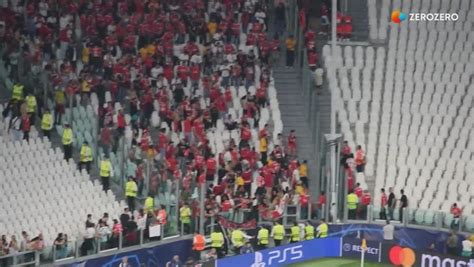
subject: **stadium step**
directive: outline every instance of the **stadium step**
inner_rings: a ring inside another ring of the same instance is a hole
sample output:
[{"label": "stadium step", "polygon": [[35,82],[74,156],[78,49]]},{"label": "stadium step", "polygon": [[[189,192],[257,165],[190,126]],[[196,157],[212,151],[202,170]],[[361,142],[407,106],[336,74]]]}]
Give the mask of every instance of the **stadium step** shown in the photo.
[{"label": "stadium step", "polygon": [[369,31],[368,26],[368,15],[367,0],[352,0],[350,1],[346,1],[347,5],[347,10],[348,14],[352,17],[353,32],[353,36],[350,40],[357,41],[364,41],[368,40],[368,35]]},{"label": "stadium step", "polygon": [[284,128],[283,133],[285,137],[289,134],[290,130],[294,129],[296,132],[298,143],[298,158],[300,161],[307,160],[308,162],[310,185],[310,190],[314,196],[319,193],[318,183],[318,161],[317,161],[314,149],[315,145],[310,130],[307,118],[307,112],[302,104],[304,100],[302,94],[300,73],[295,69],[280,68],[275,69],[273,73],[281,112],[281,116]]}]

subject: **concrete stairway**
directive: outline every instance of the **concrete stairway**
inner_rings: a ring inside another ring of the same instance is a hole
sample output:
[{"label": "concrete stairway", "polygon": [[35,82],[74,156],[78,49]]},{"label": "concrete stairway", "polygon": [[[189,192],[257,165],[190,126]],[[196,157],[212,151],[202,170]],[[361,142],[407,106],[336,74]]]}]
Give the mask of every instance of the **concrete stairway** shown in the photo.
[{"label": "concrete stairway", "polygon": [[347,2],[347,8],[348,14],[352,17],[353,33],[352,41],[367,41],[369,32],[368,21],[368,15],[367,0],[351,0]]},{"label": "concrete stairway", "polygon": [[298,146],[297,151],[299,161],[306,160],[308,161],[308,170],[310,191],[314,194],[319,194],[318,172],[316,156],[313,150],[314,146],[312,135],[307,120],[305,107],[303,101],[307,101],[302,96],[300,72],[293,69],[275,68],[273,75],[275,79],[275,86],[277,91],[277,95],[280,107],[281,115],[284,128],[283,134],[285,139],[293,128],[296,132]]}]

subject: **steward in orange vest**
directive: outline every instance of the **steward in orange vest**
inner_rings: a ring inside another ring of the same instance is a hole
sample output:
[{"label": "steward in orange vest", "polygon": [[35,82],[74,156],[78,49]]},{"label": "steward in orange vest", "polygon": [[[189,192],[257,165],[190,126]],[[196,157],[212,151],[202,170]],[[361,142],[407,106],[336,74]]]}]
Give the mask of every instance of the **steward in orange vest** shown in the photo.
[{"label": "steward in orange vest", "polygon": [[201,250],[202,252],[205,248],[206,241],[204,236],[202,235],[198,232],[196,232],[193,239],[193,246],[192,248],[195,260],[198,261],[201,259]]}]

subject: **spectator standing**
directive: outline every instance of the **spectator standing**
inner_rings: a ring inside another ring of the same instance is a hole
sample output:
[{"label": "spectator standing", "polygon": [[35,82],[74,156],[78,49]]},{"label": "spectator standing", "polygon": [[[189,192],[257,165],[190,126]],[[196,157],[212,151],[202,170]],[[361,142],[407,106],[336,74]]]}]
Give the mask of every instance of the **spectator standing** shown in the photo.
[{"label": "spectator standing", "polygon": [[357,148],[355,156],[356,171],[359,173],[363,173],[364,171],[365,166],[366,162],[366,158],[365,153],[360,145],[358,145]]},{"label": "spectator standing", "polygon": [[10,119],[9,131],[11,131],[13,141],[18,141],[22,140],[23,135],[22,130],[22,118],[18,114],[14,114],[16,115],[13,115],[11,121]]},{"label": "spectator standing", "polygon": [[125,195],[127,199],[127,203],[130,210],[132,213],[135,209],[135,203],[137,195],[138,189],[137,184],[132,176],[130,176],[128,177],[128,181],[126,184],[125,191]]},{"label": "spectator standing", "polygon": [[31,127],[30,118],[31,117],[26,114],[23,114],[21,118],[21,127],[23,134],[23,140],[29,140],[29,134]]},{"label": "spectator standing", "polygon": [[112,164],[111,163],[107,155],[104,155],[104,156],[100,163],[100,173],[103,189],[106,193],[109,189],[110,177],[112,176],[113,172]]},{"label": "spectator standing", "polygon": [[163,228],[166,225],[167,221],[167,215],[165,207],[162,204],[159,209],[156,216],[157,222],[157,223],[162,225]]},{"label": "spectator standing", "polygon": [[111,132],[109,127],[104,127],[101,129],[100,136],[100,144],[103,150],[104,155],[108,155],[110,151],[111,143]]},{"label": "spectator standing", "polygon": [[49,109],[45,109],[45,110],[43,113],[42,119],[41,122],[41,129],[43,133],[43,136],[48,137],[46,138],[50,139],[50,136],[51,130],[53,126],[53,119]]},{"label": "spectator standing", "polygon": [[291,130],[289,135],[288,138],[287,146],[288,148],[288,154],[291,158],[292,159],[296,157],[297,145],[297,139],[295,134],[295,130]]},{"label": "spectator standing", "polygon": [[94,248],[94,240],[96,236],[95,224],[93,223],[87,223],[86,229],[83,238],[84,236],[84,240],[81,246],[81,255],[84,256],[88,255]]},{"label": "spectator standing", "polygon": [[455,230],[452,230],[446,241],[447,253],[451,255],[456,256],[458,255],[457,250],[458,241],[458,237]]},{"label": "spectator standing", "polygon": [[453,215],[453,219],[451,223],[451,228],[454,229],[456,227],[458,227],[460,218],[461,218],[462,212],[462,211],[457,205],[457,203],[454,203],[451,207],[450,213]]},{"label": "spectator standing", "polygon": [[344,141],[343,147],[341,151],[341,164],[343,164],[347,169],[347,162],[346,162],[348,158],[349,158],[352,153],[351,147],[349,146],[348,141]]},{"label": "spectator standing", "polygon": [[28,244],[30,243],[30,240],[29,236],[26,231],[23,231],[22,234],[22,239],[20,243],[20,251],[25,252],[23,251],[29,250]]},{"label": "spectator standing", "polygon": [[388,210],[388,214],[389,220],[394,220],[394,210],[396,206],[396,201],[397,203],[396,197],[393,191],[393,188],[391,187],[389,187],[389,194],[387,204]]},{"label": "spectator standing", "polygon": [[93,158],[92,155],[92,150],[87,141],[84,141],[80,151],[80,158],[79,163],[80,169],[83,169],[85,166],[87,173],[90,173],[90,169]]},{"label": "spectator standing", "polygon": [[318,213],[317,215],[318,217],[322,217],[324,216],[324,212],[323,207],[327,208],[326,203],[326,198],[325,191],[321,191],[321,192],[318,199],[317,208],[318,209],[317,212]]},{"label": "spectator standing", "polygon": [[65,126],[64,131],[63,129],[62,141],[64,152],[64,159],[67,160],[71,159],[72,157],[72,153],[73,133],[72,129],[70,127],[69,123],[66,123]]},{"label": "spectator standing", "polygon": [[369,191],[368,190],[364,190],[363,194],[360,200],[360,209],[361,207],[360,214],[360,219],[367,219],[367,214],[368,206],[370,205],[371,201],[371,195]]},{"label": "spectator standing", "polygon": [[401,195],[400,202],[400,207],[399,212],[400,222],[403,222],[403,213],[404,209],[408,207],[408,201],[407,197],[404,193],[404,189],[400,190]]},{"label": "spectator standing", "polygon": [[54,242],[54,244],[56,252],[56,259],[61,259],[66,257],[67,255],[67,235],[62,234],[64,233],[59,233],[57,237]]},{"label": "spectator standing", "polygon": [[381,208],[380,212],[379,217],[380,215],[380,219],[385,220],[387,220],[386,205],[387,207],[387,196],[383,187],[381,190],[381,195],[380,210]]},{"label": "spectator standing", "polygon": [[304,160],[299,166],[299,171],[300,179],[303,185],[307,188],[309,188],[308,173],[308,171],[307,160]]},{"label": "spectator standing", "polygon": [[390,221],[388,220],[386,220],[386,224],[383,228],[383,236],[384,240],[389,241],[393,241],[394,239],[394,229],[395,231],[394,225],[390,224]]},{"label": "spectator standing", "polygon": [[469,240],[469,236],[466,236],[464,240],[462,242],[462,251],[461,255],[464,257],[471,258],[472,256],[472,251],[473,243]]},{"label": "spectator standing", "polygon": [[295,40],[293,35],[290,34],[288,38],[286,40],[286,49],[287,47],[286,54],[286,67],[288,68],[292,68],[294,64],[295,51],[296,45],[296,40]]},{"label": "spectator standing", "polygon": [[112,233],[111,229],[110,228],[107,224],[107,222],[103,219],[102,218],[99,222],[99,226],[97,230],[98,240],[99,243],[100,241],[100,249],[102,250],[107,249],[107,243],[109,240],[110,236]]}]

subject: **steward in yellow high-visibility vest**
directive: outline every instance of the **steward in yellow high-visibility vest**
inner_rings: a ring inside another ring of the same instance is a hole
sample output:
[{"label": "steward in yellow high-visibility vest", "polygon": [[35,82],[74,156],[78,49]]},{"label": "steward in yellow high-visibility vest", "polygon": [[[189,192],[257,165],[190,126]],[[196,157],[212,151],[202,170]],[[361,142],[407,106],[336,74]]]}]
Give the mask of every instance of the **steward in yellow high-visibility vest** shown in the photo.
[{"label": "steward in yellow high-visibility vest", "polygon": [[285,230],[284,226],[277,222],[275,222],[275,224],[273,227],[272,232],[272,236],[274,240],[275,246],[277,246],[281,245],[285,235]]},{"label": "steward in yellow high-visibility vest", "polygon": [[305,238],[306,240],[310,240],[314,239],[315,235],[315,229],[313,225],[312,226],[310,222],[307,222],[307,223],[304,229],[305,234]]},{"label": "steward in yellow high-visibility vest", "polygon": [[66,160],[70,160],[68,159],[72,158],[72,150],[73,136],[73,132],[69,124],[66,123],[63,131],[62,140],[64,151],[64,159]]},{"label": "steward in yellow high-visibility vest", "polygon": [[319,226],[317,228],[317,237],[320,238],[326,238],[328,235],[328,226],[324,219],[321,219],[320,222]]},{"label": "steward in yellow high-visibility vest", "polygon": [[105,155],[102,160],[101,159],[99,170],[100,168],[100,174],[102,182],[103,188],[103,190],[107,192],[109,189],[109,181],[113,171],[111,162],[110,161],[106,155]]},{"label": "steward in yellow high-visibility vest", "polygon": [[31,93],[29,93],[26,98],[27,109],[27,113],[34,113],[36,111],[37,105],[36,97]]},{"label": "steward in yellow high-visibility vest", "polygon": [[267,248],[267,247],[269,243],[269,231],[265,227],[261,227],[261,228],[258,232],[257,238],[258,240],[258,248],[259,250]]},{"label": "steward in yellow high-visibility vest", "polygon": [[191,210],[189,206],[185,203],[180,209],[180,217],[181,225],[183,228],[182,230],[184,234],[188,234],[190,233],[191,225]]},{"label": "steward in yellow high-visibility vest", "polygon": [[52,116],[49,109],[46,109],[43,114],[41,122],[41,127],[43,134],[43,136],[48,137],[46,138],[50,139],[50,133],[53,126]]},{"label": "steward in yellow high-visibility vest", "polygon": [[231,236],[231,240],[236,254],[240,254],[240,248],[244,245],[245,241],[244,238],[244,234],[241,229],[236,229],[232,231]]},{"label": "steward in yellow high-visibility vest", "polygon": [[80,151],[80,159],[79,161],[80,165],[80,169],[81,169],[85,166],[87,173],[91,172],[90,171],[90,167],[93,159],[92,152],[92,150],[87,141],[84,141]]},{"label": "steward in yellow high-visibility vest", "polygon": [[11,99],[15,101],[21,101],[23,98],[23,92],[24,86],[22,84],[18,83],[16,83],[13,87],[12,93],[12,97]]},{"label": "steward in yellow high-visibility vest", "polygon": [[137,184],[132,176],[129,176],[128,182],[126,183],[125,190],[125,196],[126,196],[129,209],[129,210],[133,212],[135,209],[135,200],[137,195],[138,189]]},{"label": "steward in yellow high-visibility vest", "polygon": [[219,259],[223,257],[224,235],[217,229],[215,229],[213,233],[212,232],[210,237],[211,239],[211,247],[216,249],[216,251]]},{"label": "steward in yellow high-visibility vest", "polygon": [[149,211],[154,212],[154,198],[152,194],[149,194],[147,198],[145,199],[144,206],[144,210],[145,214],[148,214]]},{"label": "steward in yellow high-visibility vest", "polygon": [[296,221],[294,224],[294,226],[292,226],[290,230],[291,230],[291,236],[290,243],[300,242],[300,228],[297,223]]},{"label": "steward in yellow high-visibility vest", "polygon": [[352,191],[347,195],[347,200],[348,218],[351,219],[356,219],[356,216],[357,206],[359,202],[359,199],[357,195]]}]

